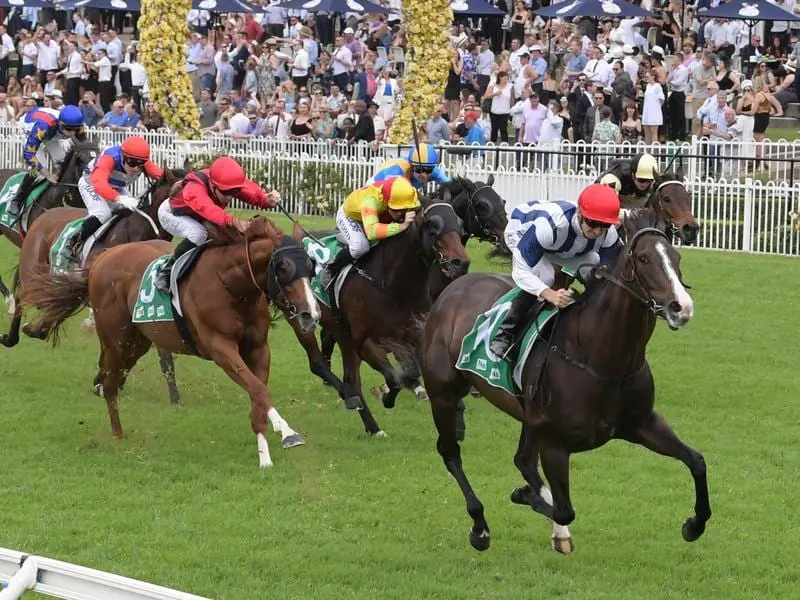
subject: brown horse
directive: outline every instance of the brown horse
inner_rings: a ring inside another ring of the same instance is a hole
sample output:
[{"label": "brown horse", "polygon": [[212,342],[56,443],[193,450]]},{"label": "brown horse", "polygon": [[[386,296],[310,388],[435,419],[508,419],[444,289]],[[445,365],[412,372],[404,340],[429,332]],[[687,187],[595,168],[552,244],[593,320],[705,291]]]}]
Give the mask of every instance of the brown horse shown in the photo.
[{"label": "brown horse", "polygon": [[[695,484],[695,514],[683,524],[683,538],[689,542],[700,538],[711,515],[706,478],[706,465],[701,454],[682,443],[654,408],[654,381],[644,353],[659,316],[674,330],[687,324],[693,313],[693,304],[681,281],[680,257],[649,213],[648,227],[629,229],[629,241],[611,269],[595,269],[584,295],[557,316],[555,325],[542,333],[547,342],[534,347],[523,366],[520,395],[511,395],[474,374],[456,369],[463,339],[473,327],[478,316],[491,308],[497,299],[515,286],[510,277],[497,274],[470,274],[452,283],[436,301],[425,327],[421,353],[423,374],[438,435],[437,450],[466,498],[467,511],[474,523],[468,537],[473,547],[482,551],[490,546],[490,531],[484,516],[484,508],[465,475],[460,455],[459,404],[472,385],[497,408],[523,423],[514,462],[527,484],[512,492],[511,501],[533,508],[554,522],[553,548],[563,553],[574,550],[568,527],[575,517],[569,494],[569,454],[598,448],[613,438],[640,444],[657,453],[679,459],[689,468]],[[549,490],[537,472],[540,458]]]},{"label": "brown horse", "polygon": [[[468,271],[469,258],[461,242],[461,225],[451,205],[444,203],[433,203],[418,212],[416,219],[407,231],[383,241],[356,263],[342,285],[339,308],[331,309],[322,305],[321,323],[339,344],[342,354],[344,382],[335,377],[320,350],[314,332],[304,332],[293,326],[296,335],[307,354],[311,371],[336,388],[347,409],[358,411],[367,432],[380,437],[386,436],[373,417],[361,392],[360,367],[363,358],[375,369],[382,372],[385,355],[377,356],[369,350],[385,343],[414,346],[419,336],[421,316],[429,309],[428,276],[433,265],[453,280]],[[294,237],[299,240],[306,234],[295,225]]]},{"label": "brown horse", "polygon": [[700,227],[698,222],[692,211],[692,198],[681,177],[675,173],[667,172],[661,176],[655,190],[648,200],[646,206],[652,208],[658,218],[666,223],[665,233],[670,236],[677,235],[683,244],[689,246],[696,243]]},{"label": "brown horse", "polygon": [[[83,202],[79,195],[77,188],[78,180],[82,177],[84,170],[100,153],[99,145],[92,141],[76,142],[67,154],[57,175],[58,183],[50,186],[37,200],[27,213],[23,212],[14,228],[10,228],[0,224],[0,234],[4,235],[18,247],[21,247],[25,234],[31,226],[45,211],[56,207],[69,206],[79,208],[83,206]],[[0,277],[0,292],[4,297],[9,308],[9,313],[14,313],[14,301],[11,293]],[[0,173],[0,189],[10,177],[19,173],[19,170],[10,170],[2,169]]]},{"label": "brown horse", "polygon": [[267,385],[270,363],[268,336],[271,316],[265,291],[272,289],[302,330],[311,331],[319,319],[319,307],[311,292],[309,282],[311,267],[302,247],[280,231],[268,218],[258,216],[253,218],[245,235],[232,231],[217,231],[218,240],[207,245],[191,270],[179,284],[182,312],[195,349],[186,344],[174,322],[132,323],[132,316],[143,274],[154,259],[173,252],[171,244],[162,241],[142,242],[116,247],[102,254],[89,269],[88,281],[55,274],[40,275],[27,284],[25,300],[41,310],[43,326],[56,341],[60,325],[89,301],[94,308],[96,327],[101,346],[100,368],[95,380],[106,399],[114,438],[123,436],[117,405],[117,397],[128,373],[153,344],[164,352],[197,355],[207,360],[213,360],[231,379],[248,392],[251,402],[250,418],[252,429],[256,435],[261,468],[272,465],[266,438],[267,418],[281,435],[283,448],[304,444],[303,438],[292,429],[273,406]]}]

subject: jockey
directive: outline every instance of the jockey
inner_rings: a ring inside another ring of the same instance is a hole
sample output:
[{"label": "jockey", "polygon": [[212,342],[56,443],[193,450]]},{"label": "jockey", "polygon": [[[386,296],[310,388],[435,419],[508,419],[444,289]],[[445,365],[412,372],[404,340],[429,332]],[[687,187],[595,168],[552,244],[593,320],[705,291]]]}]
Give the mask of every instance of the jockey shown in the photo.
[{"label": "jockey", "polygon": [[163,169],[150,161],[150,146],[146,140],[138,136],[130,136],[120,146],[112,146],[88,164],[78,184],[79,193],[90,215],[83,223],[80,232],[70,240],[70,244],[64,251],[65,258],[75,261],[78,249],[97,229],[112,217],[112,207],[119,206],[131,209],[137,206],[139,200],[128,195],[128,185],[132,184],[143,174],[152,179],[159,179],[163,173]]},{"label": "jockey", "polygon": [[550,286],[555,282],[554,263],[577,270],[579,266],[587,263],[591,265],[606,264],[612,261],[622,245],[615,227],[619,222],[620,200],[612,188],[601,184],[591,184],[581,192],[577,203],[564,201],[544,202],[533,201],[517,206],[512,213],[505,231],[505,240],[513,255],[512,279],[521,290],[513,302],[505,321],[490,346],[490,352],[504,358],[524,323],[524,318],[539,298],[561,309],[570,304],[572,289],[553,290]]},{"label": "jockey", "polygon": [[430,179],[439,184],[449,183],[450,179],[438,164],[440,157],[435,147],[427,143],[412,146],[406,159],[392,159],[382,164],[378,172],[368,181],[366,185],[382,181],[388,177],[401,176],[407,178],[416,189],[422,190]]},{"label": "jockey", "polygon": [[[83,141],[87,138],[83,124],[83,114],[77,106],[69,105],[58,111],[46,108],[37,108],[27,113],[24,122],[29,131],[22,154],[28,171],[20,186],[17,194],[9,203],[9,212],[19,213],[24,201],[33,188],[42,178],[47,179],[52,183],[57,183],[57,172],[67,153],[66,142],[76,139]],[[49,155],[53,165],[53,172],[48,171],[45,166]]]},{"label": "jockey", "polygon": [[336,216],[336,222],[338,229],[347,241],[348,247],[341,250],[334,259],[322,272],[320,282],[324,288],[329,287],[343,267],[370,251],[370,241],[384,239],[398,234],[406,230],[415,217],[415,210],[421,206],[415,189],[405,177],[395,175],[353,191],[338,210]]},{"label": "jockey", "polygon": [[614,176],[619,182],[618,192],[624,208],[640,208],[645,205],[650,195],[658,185],[659,171],[656,159],[648,153],[643,153],[628,159],[618,159],[611,162],[608,169],[597,179],[596,183],[609,183],[609,176]]},{"label": "jockey", "polygon": [[170,258],[162,267],[155,281],[155,287],[164,292],[169,291],[171,268],[181,255],[206,242],[208,234],[202,221],[207,221],[221,227],[231,227],[243,233],[247,230],[247,222],[226,212],[225,207],[235,198],[261,208],[273,208],[281,198],[277,192],[266,192],[255,182],[247,178],[243,169],[234,158],[220,157],[213,162],[209,168],[190,173],[171,190],[169,201],[163,202],[159,208],[158,217],[163,228],[172,235],[184,237]]}]

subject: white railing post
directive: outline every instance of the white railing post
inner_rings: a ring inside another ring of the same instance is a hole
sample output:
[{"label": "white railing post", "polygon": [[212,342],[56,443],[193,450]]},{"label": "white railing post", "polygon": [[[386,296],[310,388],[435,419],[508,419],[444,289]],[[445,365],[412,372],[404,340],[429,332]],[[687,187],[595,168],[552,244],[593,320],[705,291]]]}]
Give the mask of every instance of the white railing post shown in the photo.
[{"label": "white railing post", "polygon": [[754,208],[754,183],[752,178],[745,179],[743,210],[743,221],[744,219],[742,238],[742,249],[747,252],[753,252],[753,242],[754,220],[753,216]]}]

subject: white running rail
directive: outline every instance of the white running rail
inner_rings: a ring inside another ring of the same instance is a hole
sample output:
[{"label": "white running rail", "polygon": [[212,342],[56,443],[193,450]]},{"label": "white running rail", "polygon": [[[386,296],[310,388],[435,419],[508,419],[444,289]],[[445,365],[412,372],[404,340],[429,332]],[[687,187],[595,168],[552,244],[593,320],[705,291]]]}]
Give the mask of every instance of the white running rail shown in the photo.
[{"label": "white running rail", "polygon": [[33,591],[40,594],[64,600],[209,600],[209,599],[117,575],[39,556],[30,555],[0,547],[0,580],[3,584],[0,594],[0,600],[18,600],[27,591]]}]

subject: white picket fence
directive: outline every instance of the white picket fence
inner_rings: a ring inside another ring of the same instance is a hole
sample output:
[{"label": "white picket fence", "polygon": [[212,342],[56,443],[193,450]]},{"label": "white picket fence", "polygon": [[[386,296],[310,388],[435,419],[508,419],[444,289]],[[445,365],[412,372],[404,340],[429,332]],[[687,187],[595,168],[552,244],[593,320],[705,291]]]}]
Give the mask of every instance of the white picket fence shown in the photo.
[{"label": "white picket fence", "polygon": [[[693,198],[693,209],[701,224],[698,248],[789,255],[800,255],[800,234],[794,227],[800,208],[800,166],[800,142],[766,142],[759,147],[762,153],[775,159],[767,171],[761,171],[756,179],[747,169],[752,166],[753,145],[737,143],[719,146],[715,151],[723,158],[717,162],[702,152],[704,141],[695,139],[688,143],[647,146],[566,144],[554,150],[516,146],[443,146],[443,165],[448,172],[484,182],[491,173],[495,179],[494,186],[506,201],[509,210],[518,203],[533,199],[552,200],[575,198],[583,187],[594,180],[601,168],[612,158],[647,150],[660,157],[664,167],[674,155],[679,155],[672,167],[681,165]],[[155,161],[172,168],[182,167],[186,158],[227,154],[239,159],[250,173],[260,172],[263,182],[276,186],[283,196],[285,209],[300,216],[330,214],[350,191],[360,186],[373,175],[384,160],[405,154],[406,148],[386,145],[376,150],[366,145],[356,146],[264,138],[241,142],[217,135],[198,141],[182,141],[165,132],[147,132]],[[21,150],[25,137],[24,129],[3,124],[0,128],[0,168],[22,168]],[[103,148],[122,141],[127,134],[94,128],[91,133]],[[706,177],[711,166],[726,180]],[[134,191],[141,194],[146,182],[140,180]]]},{"label": "white picket fence", "polygon": [[69,600],[209,600],[209,599],[109,573],[39,556],[30,556],[17,551],[0,548],[0,580],[3,584],[0,588],[0,600],[18,600],[27,591],[33,591],[43,595]]}]

